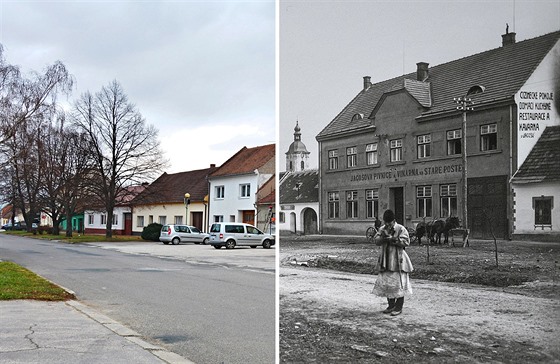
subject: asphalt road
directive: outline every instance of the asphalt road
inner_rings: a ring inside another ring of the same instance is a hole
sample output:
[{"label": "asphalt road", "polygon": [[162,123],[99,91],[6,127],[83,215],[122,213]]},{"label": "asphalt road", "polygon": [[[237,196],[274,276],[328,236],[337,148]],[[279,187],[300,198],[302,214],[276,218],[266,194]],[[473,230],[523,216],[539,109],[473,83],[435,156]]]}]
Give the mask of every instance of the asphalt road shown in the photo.
[{"label": "asphalt road", "polygon": [[[148,341],[164,346],[170,350],[197,363],[275,363],[275,276],[273,270],[251,265],[251,255],[259,251],[254,249],[238,250],[236,254],[247,254],[248,264],[231,265],[220,263],[212,264],[210,250],[220,252],[209,246],[193,245],[172,247],[182,249],[209,250],[204,261],[193,258],[179,258],[158,256],[145,253],[130,254],[112,249],[104,249],[99,246],[82,244],[76,245],[17,237],[0,234],[0,259],[13,261],[75,292],[79,300],[140,333]],[[269,266],[274,266],[273,258]]]}]

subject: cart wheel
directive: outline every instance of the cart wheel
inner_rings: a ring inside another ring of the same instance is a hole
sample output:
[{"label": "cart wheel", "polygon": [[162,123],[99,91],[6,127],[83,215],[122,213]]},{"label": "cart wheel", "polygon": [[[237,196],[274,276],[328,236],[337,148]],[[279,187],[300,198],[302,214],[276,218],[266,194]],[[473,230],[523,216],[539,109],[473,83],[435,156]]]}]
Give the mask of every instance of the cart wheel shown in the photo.
[{"label": "cart wheel", "polygon": [[376,231],[375,227],[369,227],[366,231],[366,236],[367,240],[369,243],[373,243],[373,240],[375,235],[377,231]]}]

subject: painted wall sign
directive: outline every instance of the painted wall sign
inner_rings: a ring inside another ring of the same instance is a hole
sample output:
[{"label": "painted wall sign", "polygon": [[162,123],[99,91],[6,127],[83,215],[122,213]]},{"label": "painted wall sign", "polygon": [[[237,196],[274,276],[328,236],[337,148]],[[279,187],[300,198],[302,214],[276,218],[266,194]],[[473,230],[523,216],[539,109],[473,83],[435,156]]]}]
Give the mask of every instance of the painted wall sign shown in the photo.
[{"label": "painted wall sign", "polygon": [[388,170],[384,170],[379,172],[372,172],[355,174],[350,176],[350,182],[376,181],[409,177],[436,175],[458,173],[462,172],[462,164],[452,164],[450,165],[443,165],[427,167],[413,168],[406,168],[400,169],[392,168]]}]

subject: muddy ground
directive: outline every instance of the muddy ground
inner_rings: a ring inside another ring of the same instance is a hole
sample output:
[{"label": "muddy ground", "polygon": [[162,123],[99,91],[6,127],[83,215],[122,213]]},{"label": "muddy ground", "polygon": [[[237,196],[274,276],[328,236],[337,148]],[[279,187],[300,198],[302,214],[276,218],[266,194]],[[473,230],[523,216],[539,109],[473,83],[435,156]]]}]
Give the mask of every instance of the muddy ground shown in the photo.
[{"label": "muddy ground", "polygon": [[411,276],[414,294],[406,299],[403,313],[395,318],[381,313],[386,306],[386,299],[370,294],[376,277],[373,273],[373,266],[377,257],[377,248],[360,238],[316,236],[310,237],[282,236],[280,250],[280,362],[285,363],[369,363],[373,362],[424,363],[560,363],[560,298],[559,275],[560,244],[545,244],[518,242],[498,242],[498,267],[495,267],[494,243],[487,241],[472,241],[470,247],[430,246],[430,260],[427,260],[427,246],[412,246],[407,249],[416,270]]}]

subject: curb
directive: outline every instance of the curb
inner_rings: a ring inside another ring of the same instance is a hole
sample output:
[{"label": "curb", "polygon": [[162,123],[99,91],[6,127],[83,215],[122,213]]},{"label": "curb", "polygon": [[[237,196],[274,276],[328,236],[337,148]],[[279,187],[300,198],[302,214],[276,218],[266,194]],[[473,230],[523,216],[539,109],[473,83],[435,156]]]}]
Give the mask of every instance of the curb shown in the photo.
[{"label": "curb", "polygon": [[195,364],[195,363],[162,347],[149,343],[141,338],[141,335],[135,331],[106,316],[75,300],[69,300],[64,303],[81,313],[102,325],[116,334],[124,338],[130,342],[139,346],[165,362],[171,364]]}]

